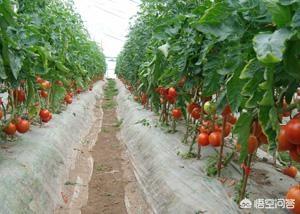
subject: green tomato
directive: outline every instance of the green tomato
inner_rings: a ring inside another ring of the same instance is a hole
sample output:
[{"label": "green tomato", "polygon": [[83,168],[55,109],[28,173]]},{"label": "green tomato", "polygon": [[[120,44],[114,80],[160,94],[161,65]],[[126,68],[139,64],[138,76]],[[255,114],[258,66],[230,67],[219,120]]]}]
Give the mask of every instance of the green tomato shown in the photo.
[{"label": "green tomato", "polygon": [[208,114],[215,114],[216,112],[216,105],[210,101],[206,101],[208,102],[205,102],[204,107],[204,111]]}]

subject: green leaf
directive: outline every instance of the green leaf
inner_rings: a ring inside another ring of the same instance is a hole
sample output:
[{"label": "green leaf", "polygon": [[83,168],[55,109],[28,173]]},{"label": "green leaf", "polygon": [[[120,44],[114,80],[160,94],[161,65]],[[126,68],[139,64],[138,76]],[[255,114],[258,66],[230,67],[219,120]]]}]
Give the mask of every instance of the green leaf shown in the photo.
[{"label": "green leaf", "polygon": [[6,79],[7,77],[5,70],[4,64],[3,61],[1,54],[0,57],[0,78],[2,79]]},{"label": "green leaf", "polygon": [[291,26],[295,28],[300,27],[300,9],[298,9],[295,13],[292,19],[292,21]]},{"label": "green leaf", "polygon": [[13,75],[15,79],[17,79],[20,71],[22,67],[22,60],[20,56],[16,53],[11,50],[10,49],[8,53],[9,59],[10,67]]},{"label": "green leaf", "polygon": [[283,27],[287,25],[291,20],[291,13],[290,8],[279,5],[277,0],[263,0],[263,1],[267,7],[269,12],[271,13],[273,22],[279,27]]},{"label": "green leaf", "polygon": [[242,80],[239,78],[241,73],[241,70],[236,70],[227,82],[226,87],[227,93],[227,97],[230,105],[234,112],[235,111],[239,108],[239,107],[242,101],[243,97],[241,96],[240,95],[245,83],[245,80]]},{"label": "green leaf", "polygon": [[202,24],[217,24],[223,22],[229,14],[230,13],[230,9],[226,2],[220,2],[213,4],[210,8],[206,10],[201,18],[200,17],[199,23]]},{"label": "green leaf", "polygon": [[279,123],[278,119],[277,112],[276,108],[273,106],[272,107],[268,106],[261,106],[259,109],[259,121],[262,127],[263,131],[267,137],[269,142],[269,150],[272,154],[273,153],[276,151],[276,137],[279,130]]},{"label": "green leaf", "polygon": [[248,152],[248,140],[250,133],[251,126],[253,118],[252,119],[252,114],[248,112],[242,112],[234,128],[233,133],[237,135],[239,144],[242,146],[239,161],[242,162],[243,162],[247,156]]},{"label": "green leaf", "polygon": [[258,60],[262,62],[268,64],[281,62],[283,58],[283,55],[286,49],[286,44],[285,46],[286,41],[290,39],[292,35],[292,32],[287,29],[281,29],[277,30],[273,33],[261,33],[255,36],[253,40],[253,43],[254,49],[257,55]]}]

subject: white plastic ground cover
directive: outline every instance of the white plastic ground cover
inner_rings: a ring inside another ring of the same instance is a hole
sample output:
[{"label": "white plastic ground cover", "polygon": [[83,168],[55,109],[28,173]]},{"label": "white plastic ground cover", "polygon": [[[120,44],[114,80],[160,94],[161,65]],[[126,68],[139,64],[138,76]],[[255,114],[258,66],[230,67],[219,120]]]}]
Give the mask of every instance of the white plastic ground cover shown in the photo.
[{"label": "white plastic ground cover", "polygon": [[181,130],[174,134],[167,133],[157,126],[158,116],[148,110],[143,109],[143,107],[134,101],[132,96],[125,88],[119,80],[117,81],[119,90],[118,101],[118,118],[123,121],[119,138],[127,145],[129,156],[133,164],[136,176],[145,195],[146,199],[154,213],[177,213],[192,214],[205,212],[206,213],[256,213],[289,213],[284,209],[256,209],[254,206],[254,200],[259,199],[284,199],[286,193],[290,186],[297,184],[299,177],[295,180],[284,175],[273,167],[270,163],[266,163],[263,159],[269,159],[268,155],[264,152],[258,151],[258,158],[253,166],[248,187],[247,188],[248,196],[252,203],[252,209],[247,209],[243,210],[239,209],[233,199],[236,193],[235,186],[241,177],[241,171],[240,166],[236,163],[227,166],[222,172],[222,178],[228,178],[224,184],[215,179],[207,177],[205,169],[209,160],[208,156],[216,154],[213,148],[209,147],[203,148],[201,160],[183,160],[178,152],[182,153],[188,151],[188,146],[181,143],[184,134]]},{"label": "white plastic ground cover", "polygon": [[90,127],[95,123],[94,110],[96,102],[102,95],[102,87],[105,82],[101,81],[95,84],[92,92],[86,92],[75,98],[73,104],[68,106],[67,110],[58,115],[54,115],[52,120],[41,128],[37,127],[32,127],[30,132],[18,137],[17,143],[3,143],[0,152],[0,213],[6,214],[47,213],[52,213],[57,206],[64,203],[62,190],[68,176],[69,170],[73,167],[77,154],[81,150],[76,149],[82,142],[81,141],[89,132]]},{"label": "white plastic ground cover", "polygon": [[167,135],[158,128],[152,127],[148,127],[136,122],[144,119],[153,120],[155,116],[150,111],[142,110],[140,106],[131,100],[128,93],[120,81],[117,81],[119,90],[118,101],[118,117],[123,120],[120,134],[120,138],[126,145],[138,180],[154,213],[177,213],[192,214],[205,212],[208,213],[238,213],[238,209],[234,202],[228,197],[226,192],[220,183],[207,177],[204,171],[195,168],[188,162],[183,160],[176,154],[177,148],[181,143],[181,139],[176,135]]}]

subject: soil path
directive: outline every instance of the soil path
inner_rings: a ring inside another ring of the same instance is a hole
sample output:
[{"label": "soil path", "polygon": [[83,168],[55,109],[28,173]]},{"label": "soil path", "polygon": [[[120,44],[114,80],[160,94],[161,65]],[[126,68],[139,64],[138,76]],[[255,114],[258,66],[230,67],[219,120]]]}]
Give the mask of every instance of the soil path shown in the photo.
[{"label": "soil path", "polygon": [[115,87],[115,81],[109,79],[105,89],[105,96],[102,104],[104,116],[103,117],[103,123],[101,132],[99,133],[97,141],[91,152],[94,160],[93,172],[88,191],[89,191],[88,202],[81,210],[83,214],[93,214],[106,213],[112,214],[135,213],[150,213],[149,209],[140,191],[130,163],[126,154],[126,150],[117,138],[117,134],[121,123],[116,116],[116,103],[114,98],[117,93],[117,89]]}]

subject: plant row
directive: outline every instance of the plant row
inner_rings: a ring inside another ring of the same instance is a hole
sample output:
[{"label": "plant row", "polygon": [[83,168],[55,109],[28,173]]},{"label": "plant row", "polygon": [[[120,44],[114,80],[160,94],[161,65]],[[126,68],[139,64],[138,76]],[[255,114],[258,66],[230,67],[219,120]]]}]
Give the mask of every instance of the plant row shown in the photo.
[{"label": "plant row", "polygon": [[[215,163],[215,174],[220,175],[222,170],[232,159],[233,154],[238,150],[242,173],[242,178],[239,186],[237,202],[246,197],[246,187],[258,147],[272,154],[274,165],[279,160],[282,165],[287,166],[282,172],[295,178],[297,169],[290,164],[300,162],[300,93],[298,88],[300,81],[300,30],[300,3],[294,0],[279,0],[275,1],[263,0],[242,1],[236,0],[220,0],[216,1],[202,0],[183,1],[173,0],[162,1],[154,0],[143,0],[141,6],[141,11],[132,27],[123,50],[117,60],[116,73],[132,93],[135,100],[159,114],[161,122],[171,125],[174,132],[178,121],[183,117],[186,125],[186,134],[183,142],[191,144],[189,154],[193,156],[193,145],[198,141],[198,150],[196,154],[200,159],[202,148],[209,145],[217,149],[218,157]],[[295,186],[289,190],[287,197],[297,200],[293,213],[300,213],[300,186]],[[224,152],[224,147],[231,147],[233,152]]]}]

